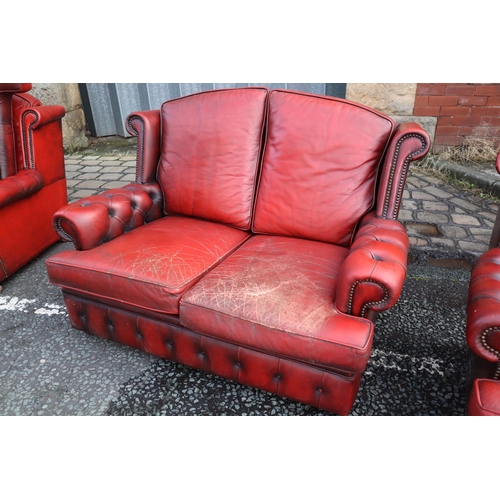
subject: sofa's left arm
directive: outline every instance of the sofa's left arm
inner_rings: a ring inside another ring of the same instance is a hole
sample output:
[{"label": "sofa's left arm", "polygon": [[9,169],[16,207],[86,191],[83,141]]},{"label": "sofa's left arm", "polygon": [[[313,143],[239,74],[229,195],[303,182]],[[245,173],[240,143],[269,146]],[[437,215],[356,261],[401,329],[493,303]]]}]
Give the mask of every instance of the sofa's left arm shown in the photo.
[{"label": "sofa's left arm", "polygon": [[25,168],[39,170],[42,174],[46,185],[61,179],[65,178],[64,157],[62,126],[61,120],[65,115],[64,107],[56,105],[28,107],[21,114],[19,126],[22,134],[22,148]]},{"label": "sofa's left arm", "polygon": [[371,213],[363,218],[348,255],[341,267],[337,284],[336,301],[336,308],[343,313],[361,317],[389,309],[394,306],[400,296],[405,278],[409,243],[406,231],[399,221],[382,219]]},{"label": "sofa's left arm", "polygon": [[163,198],[160,186],[155,182],[147,184],[132,183],[122,188],[111,189],[101,194],[84,198],[63,207],[54,213],[53,222],[54,229],[64,240],[73,242],[77,250],[87,250],[98,246],[138,227],[159,218],[163,215]]},{"label": "sofa's left arm", "polygon": [[137,168],[136,179],[138,183],[148,183],[156,180],[156,172],[160,156],[160,139],[161,135],[160,124],[160,110],[147,110],[132,113],[127,117],[126,124],[127,131],[133,136],[137,137]]}]

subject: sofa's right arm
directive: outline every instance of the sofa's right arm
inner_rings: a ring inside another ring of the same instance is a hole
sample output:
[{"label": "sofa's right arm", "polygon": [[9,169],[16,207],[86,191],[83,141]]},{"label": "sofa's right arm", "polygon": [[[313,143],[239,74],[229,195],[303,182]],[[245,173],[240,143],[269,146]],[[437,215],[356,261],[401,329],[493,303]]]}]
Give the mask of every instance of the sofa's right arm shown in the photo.
[{"label": "sofa's right arm", "polygon": [[420,159],[426,155],[430,147],[430,139],[428,134],[418,123],[403,123],[399,125],[392,138],[385,156],[381,171],[376,208],[376,215],[381,218],[396,220],[399,212],[400,205],[402,201],[403,191],[410,162]]},{"label": "sofa's right arm", "polygon": [[137,175],[136,179],[138,183],[148,183],[156,180],[156,172],[160,156],[160,110],[147,110],[149,111],[134,112],[127,117],[126,124],[127,131],[133,136],[137,137]]},{"label": "sofa's right arm", "polygon": [[87,197],[61,208],[53,215],[53,227],[64,240],[73,242],[77,250],[87,250],[98,246],[135,228],[159,218],[163,215],[163,198],[160,186],[155,182],[147,184],[140,184],[132,183],[122,188],[111,189],[99,195]]}]

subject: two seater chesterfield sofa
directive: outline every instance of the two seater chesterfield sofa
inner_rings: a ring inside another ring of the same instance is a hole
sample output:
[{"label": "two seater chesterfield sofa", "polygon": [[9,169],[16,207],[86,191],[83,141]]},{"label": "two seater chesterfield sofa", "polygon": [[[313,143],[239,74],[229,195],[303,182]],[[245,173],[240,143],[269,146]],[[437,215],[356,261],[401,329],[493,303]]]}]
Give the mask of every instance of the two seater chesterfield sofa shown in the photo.
[{"label": "two seater chesterfield sofa", "polygon": [[60,252],[46,260],[51,282],[61,288],[73,327],[171,360],[317,407],[335,414],[347,415],[355,400],[371,351],[376,314],[392,307],[398,300],[406,274],[408,237],[397,217],[409,163],[427,154],[430,137],[415,123],[400,124],[374,110],[346,100],[283,90],[252,87],[203,92],[165,102],[160,109],[133,113],[126,119],[129,132],[137,137],[137,182],[65,206],[54,215],[54,226],[63,239],[72,241],[77,249]]}]

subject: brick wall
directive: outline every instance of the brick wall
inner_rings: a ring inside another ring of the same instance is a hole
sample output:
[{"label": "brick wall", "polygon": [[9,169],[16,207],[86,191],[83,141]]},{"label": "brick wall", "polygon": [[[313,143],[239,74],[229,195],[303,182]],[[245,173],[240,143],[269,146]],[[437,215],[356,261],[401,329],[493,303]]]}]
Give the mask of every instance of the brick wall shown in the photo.
[{"label": "brick wall", "polygon": [[437,121],[433,151],[439,153],[448,147],[461,145],[467,138],[484,138],[493,141],[496,147],[500,146],[500,84],[481,84],[467,83],[461,84],[431,83],[417,84],[414,111],[414,116],[432,116],[437,117]]}]

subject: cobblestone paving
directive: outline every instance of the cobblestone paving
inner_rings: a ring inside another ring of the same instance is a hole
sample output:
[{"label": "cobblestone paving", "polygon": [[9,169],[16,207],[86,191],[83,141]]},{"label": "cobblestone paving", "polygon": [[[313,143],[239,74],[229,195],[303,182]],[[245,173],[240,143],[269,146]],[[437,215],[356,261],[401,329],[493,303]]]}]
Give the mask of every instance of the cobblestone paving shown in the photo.
[{"label": "cobblestone paving", "polygon": [[[410,238],[410,245],[413,249],[430,252],[446,253],[451,257],[468,256],[477,256],[487,250],[490,237],[499,206],[492,202],[448,184],[438,178],[426,173],[410,170],[408,177],[399,219],[406,227]],[[135,180],[136,156],[88,156],[76,154],[65,156],[69,203],[113,188],[122,187]]]},{"label": "cobblestone paving", "polygon": [[491,233],[499,206],[488,199],[484,199],[448,184],[432,175],[410,172],[408,177],[402,205],[399,215],[399,219],[405,226],[410,238],[410,246],[417,249],[441,251],[455,257],[460,254],[479,255],[488,249]]}]

